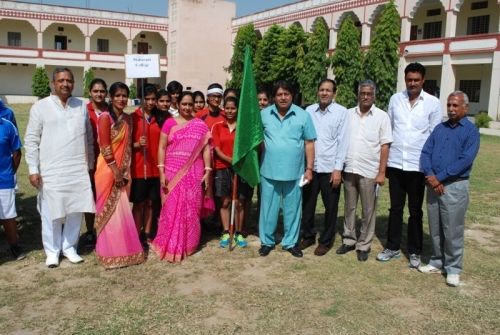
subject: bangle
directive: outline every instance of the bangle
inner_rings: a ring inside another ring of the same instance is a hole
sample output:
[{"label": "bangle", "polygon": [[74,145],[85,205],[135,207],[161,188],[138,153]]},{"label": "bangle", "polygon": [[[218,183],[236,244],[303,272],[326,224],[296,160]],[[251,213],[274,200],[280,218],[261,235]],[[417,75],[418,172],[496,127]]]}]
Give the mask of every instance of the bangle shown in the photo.
[{"label": "bangle", "polygon": [[112,161],[106,164],[109,166],[117,163],[116,162],[114,159],[113,161]]},{"label": "bangle", "polygon": [[157,166],[158,168],[166,166],[163,164],[158,164]]},{"label": "bangle", "polygon": [[212,168],[207,166],[208,167],[203,168],[207,171],[212,171],[213,169]]}]

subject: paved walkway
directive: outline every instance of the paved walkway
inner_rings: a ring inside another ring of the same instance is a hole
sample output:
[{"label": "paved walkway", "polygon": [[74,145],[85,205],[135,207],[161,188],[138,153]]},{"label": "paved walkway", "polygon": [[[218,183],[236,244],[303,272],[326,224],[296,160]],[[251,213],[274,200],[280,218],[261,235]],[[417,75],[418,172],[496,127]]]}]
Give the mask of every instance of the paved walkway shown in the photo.
[{"label": "paved walkway", "polygon": [[489,128],[480,128],[480,133],[483,134],[496,136],[500,136],[500,122],[497,122],[491,121],[489,125],[491,127]]}]

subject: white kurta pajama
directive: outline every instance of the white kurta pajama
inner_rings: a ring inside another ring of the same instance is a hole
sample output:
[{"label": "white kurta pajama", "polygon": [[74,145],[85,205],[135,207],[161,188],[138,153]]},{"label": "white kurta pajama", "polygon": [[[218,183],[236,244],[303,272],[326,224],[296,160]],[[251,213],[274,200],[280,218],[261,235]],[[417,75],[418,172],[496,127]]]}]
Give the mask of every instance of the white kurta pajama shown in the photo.
[{"label": "white kurta pajama", "polygon": [[[41,174],[42,182],[38,195],[38,208],[42,221],[42,238],[45,251],[48,256],[56,256],[67,251],[73,252],[78,240],[83,212],[95,212],[95,206],[88,171],[94,160],[92,131],[84,104],[76,98],[69,98],[64,108],[58,96],[52,95],[37,102],[32,106],[25,137],[26,162],[29,168],[29,174]],[[62,224],[66,225],[62,231]]]}]

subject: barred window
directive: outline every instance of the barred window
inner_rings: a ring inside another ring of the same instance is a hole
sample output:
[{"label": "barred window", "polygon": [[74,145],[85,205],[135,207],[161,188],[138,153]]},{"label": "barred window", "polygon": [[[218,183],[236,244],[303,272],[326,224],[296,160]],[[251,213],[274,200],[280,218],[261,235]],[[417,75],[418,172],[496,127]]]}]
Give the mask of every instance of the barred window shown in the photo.
[{"label": "barred window", "polygon": [[19,32],[8,32],[8,46],[17,46],[17,47],[21,46],[21,33]]},{"label": "barred window", "polygon": [[424,30],[423,39],[441,38],[442,34],[442,21],[437,21],[433,22],[428,22],[424,24]]},{"label": "barred window", "polygon": [[479,2],[475,2],[471,3],[471,10],[485,9],[488,8],[488,1],[481,1]]},{"label": "barred window", "polygon": [[478,103],[480,100],[480,96],[481,80],[460,80],[459,84],[459,88],[462,92],[466,93],[469,98],[469,101],[474,103]]},{"label": "barred window", "polygon": [[488,15],[484,15],[482,16],[469,17],[468,19],[467,28],[467,35],[484,34],[488,33],[489,31],[489,22],[490,16]]},{"label": "barred window", "polygon": [[107,39],[97,39],[97,51],[100,52],[105,52],[103,53],[109,52],[109,40]]}]

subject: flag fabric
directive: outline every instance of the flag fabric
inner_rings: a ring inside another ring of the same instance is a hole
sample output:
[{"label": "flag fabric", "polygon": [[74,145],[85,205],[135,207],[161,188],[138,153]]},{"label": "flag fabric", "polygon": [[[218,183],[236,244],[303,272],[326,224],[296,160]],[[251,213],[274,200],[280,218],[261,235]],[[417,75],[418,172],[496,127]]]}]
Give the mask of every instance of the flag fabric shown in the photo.
[{"label": "flag fabric", "polygon": [[232,163],[234,171],[244,179],[250,186],[254,187],[259,183],[260,179],[258,156],[259,145],[263,140],[263,129],[259,106],[258,107],[257,93],[254,76],[252,69],[252,63],[249,45],[245,49],[245,57],[244,64],[243,79],[239,103],[235,138]]}]

